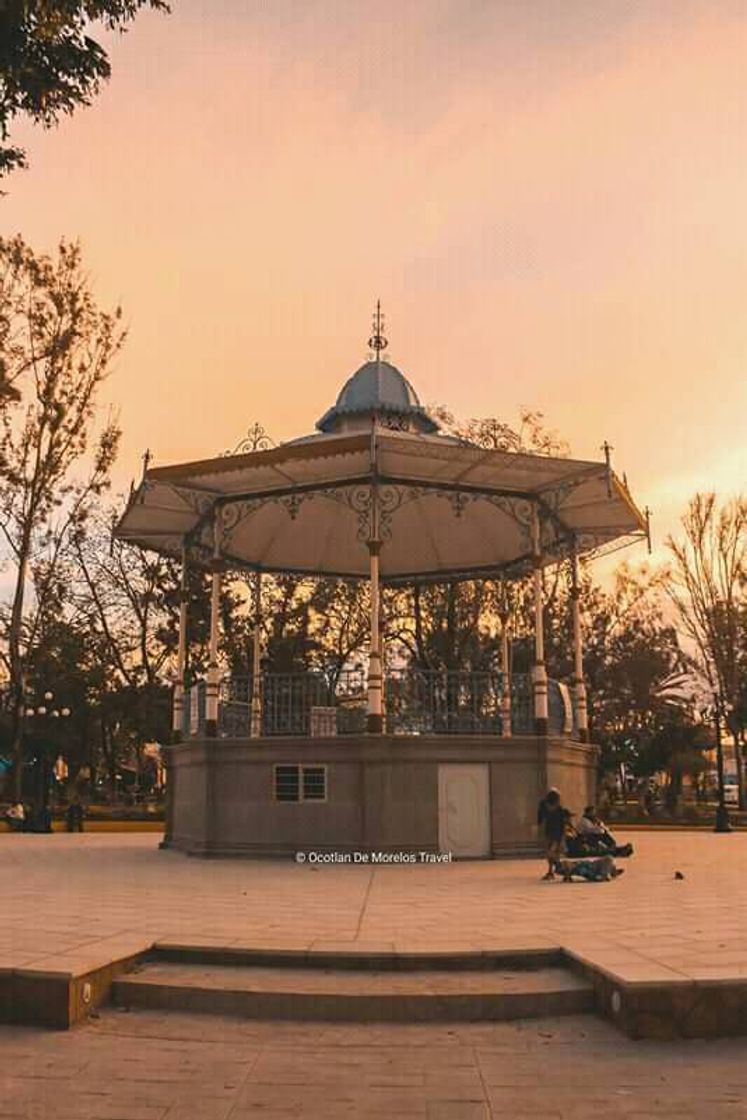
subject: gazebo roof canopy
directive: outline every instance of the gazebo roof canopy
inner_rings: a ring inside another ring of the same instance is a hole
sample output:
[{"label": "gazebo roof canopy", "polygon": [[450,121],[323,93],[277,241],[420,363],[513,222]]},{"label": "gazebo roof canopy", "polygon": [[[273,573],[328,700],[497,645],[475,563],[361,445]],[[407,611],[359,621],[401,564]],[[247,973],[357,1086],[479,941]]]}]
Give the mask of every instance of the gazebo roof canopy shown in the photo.
[{"label": "gazebo roof canopy", "polygon": [[193,561],[206,564],[218,553],[229,566],[261,571],[360,578],[369,576],[369,539],[379,540],[381,579],[388,583],[522,574],[532,561],[531,511],[539,513],[543,563],[553,563],[574,546],[580,555],[646,535],[646,523],[623,484],[605,463],[487,449],[440,434],[407,379],[379,354],[383,340],[377,332],[372,341],[377,356],[354,373],[318,425],[322,432],[274,448],[147,470],[116,530],[118,537],[167,555],[180,556],[185,544]]}]

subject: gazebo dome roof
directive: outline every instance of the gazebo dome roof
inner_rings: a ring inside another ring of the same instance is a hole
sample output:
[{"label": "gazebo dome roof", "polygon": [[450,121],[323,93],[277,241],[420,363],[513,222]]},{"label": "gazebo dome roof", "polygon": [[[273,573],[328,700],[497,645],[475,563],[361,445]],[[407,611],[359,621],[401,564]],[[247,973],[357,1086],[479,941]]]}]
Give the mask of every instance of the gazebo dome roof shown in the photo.
[{"label": "gazebo dome roof", "polygon": [[428,433],[438,431],[438,425],[430,418],[420,402],[417,394],[410,382],[393,364],[381,358],[365,362],[347,381],[340,392],[336,402],[317,423],[317,429],[328,434],[339,430],[343,421],[348,418],[361,417],[372,417],[383,414],[401,419],[413,430]]}]

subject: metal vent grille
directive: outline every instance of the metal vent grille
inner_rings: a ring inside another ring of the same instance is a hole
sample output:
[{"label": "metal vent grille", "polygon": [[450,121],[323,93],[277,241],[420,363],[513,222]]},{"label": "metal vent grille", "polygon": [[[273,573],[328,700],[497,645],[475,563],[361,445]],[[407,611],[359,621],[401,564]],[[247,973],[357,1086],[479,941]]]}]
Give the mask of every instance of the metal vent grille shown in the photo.
[{"label": "metal vent grille", "polygon": [[327,793],[327,766],[275,765],[274,770],[274,794],[276,802],[326,801]]},{"label": "metal vent grille", "polygon": [[306,801],[312,800],[317,801],[322,801],[326,800],[326,768],[322,766],[306,766],[302,768],[303,770],[303,799]]},{"label": "metal vent grille", "polygon": [[283,802],[296,802],[300,800],[299,766],[289,765],[277,765],[275,769],[275,800]]}]

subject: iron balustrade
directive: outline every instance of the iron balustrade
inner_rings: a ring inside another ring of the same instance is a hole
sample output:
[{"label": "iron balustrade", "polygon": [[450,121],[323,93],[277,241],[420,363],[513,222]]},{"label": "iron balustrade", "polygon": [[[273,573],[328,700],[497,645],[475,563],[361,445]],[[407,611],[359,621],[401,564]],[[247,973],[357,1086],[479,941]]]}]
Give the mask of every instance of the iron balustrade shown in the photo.
[{"label": "iron balustrade", "polygon": [[[502,697],[503,674],[491,671],[425,670],[407,668],[387,671],[385,678],[386,731],[391,734],[412,735],[503,735]],[[288,673],[263,673],[260,678],[260,727],[262,736],[307,736],[315,734],[350,735],[364,733],[366,725],[367,690],[366,671],[360,666],[334,674],[315,671]],[[220,684],[218,735],[223,738],[248,738],[251,731],[252,680],[248,677],[225,678]],[[510,677],[511,707],[511,735],[531,734],[534,730],[532,679],[527,675],[515,674]],[[548,682],[549,732],[555,734],[569,734],[576,731],[568,687],[552,679]],[[204,682],[197,682],[184,699],[184,735],[200,736],[204,733]]]},{"label": "iron balustrade", "polygon": [[[334,708],[336,712],[336,734],[352,734],[365,731],[366,699],[366,675],[363,668],[346,669],[338,674],[326,674],[322,672],[266,673],[260,676],[261,720],[262,735],[306,736],[313,732],[313,711]],[[250,734],[252,687],[252,678],[235,677],[222,681],[219,696],[219,734],[229,737],[244,737]]]}]

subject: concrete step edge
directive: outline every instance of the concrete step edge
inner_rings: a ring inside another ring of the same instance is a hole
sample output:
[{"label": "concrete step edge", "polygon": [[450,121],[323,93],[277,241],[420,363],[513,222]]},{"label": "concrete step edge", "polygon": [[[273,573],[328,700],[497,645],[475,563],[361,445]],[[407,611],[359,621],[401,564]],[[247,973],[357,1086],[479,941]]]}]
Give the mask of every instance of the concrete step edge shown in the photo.
[{"label": "concrete step edge", "polygon": [[390,971],[420,971],[424,970],[485,971],[508,969],[519,971],[532,971],[567,965],[566,957],[561,948],[543,948],[429,952],[386,952],[372,951],[257,948],[225,945],[194,945],[162,941],[155,943],[149,955],[150,959],[183,963],[286,967]]},{"label": "concrete step edge", "polygon": [[282,992],[221,989],[140,982],[135,978],[115,980],[112,993],[114,1003],[124,1007],[233,1015],[262,1019],[371,1021],[465,1021],[515,1019],[577,1014],[594,1011],[594,994],[591,986],[530,992],[482,993],[378,993],[374,994]]}]

